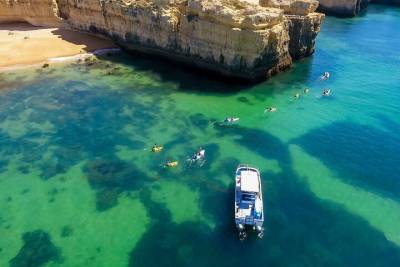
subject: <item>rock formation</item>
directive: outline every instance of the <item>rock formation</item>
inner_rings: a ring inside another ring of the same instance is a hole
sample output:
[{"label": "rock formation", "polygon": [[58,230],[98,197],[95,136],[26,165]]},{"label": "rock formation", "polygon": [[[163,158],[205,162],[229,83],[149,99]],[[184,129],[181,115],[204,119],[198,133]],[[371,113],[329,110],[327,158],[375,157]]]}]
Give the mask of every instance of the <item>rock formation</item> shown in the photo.
[{"label": "rock formation", "polygon": [[320,26],[324,17],[321,13],[316,13],[315,11],[318,6],[318,1],[314,0],[260,0],[260,5],[266,7],[276,7],[284,10],[284,13],[289,22],[289,34],[290,38],[289,47],[289,52],[293,59],[297,59],[311,55],[314,51],[316,36],[320,30]]},{"label": "rock formation", "polygon": [[396,5],[400,6],[400,0],[319,0],[319,4],[318,11],[322,12],[328,15],[332,15],[342,17],[350,17],[358,15],[360,11],[366,8],[370,2],[373,3],[381,4]]},{"label": "rock formation", "polygon": [[313,0],[283,0],[263,1],[260,5],[234,0],[18,0],[0,0],[0,21],[26,21],[35,25],[58,25],[109,37],[126,49],[158,55],[230,76],[251,80],[263,79],[290,66],[292,59],[310,55],[314,50],[314,43],[323,15],[314,12],[317,7],[317,2]]},{"label": "rock formation", "polygon": [[58,9],[57,4],[55,0],[0,0],[0,23],[5,22],[27,22],[35,26],[41,26],[60,27],[60,21],[57,15]]},{"label": "rock formation", "polygon": [[319,6],[318,10],[328,15],[332,15],[346,17],[356,16],[360,11],[367,7],[370,0],[319,0]]}]

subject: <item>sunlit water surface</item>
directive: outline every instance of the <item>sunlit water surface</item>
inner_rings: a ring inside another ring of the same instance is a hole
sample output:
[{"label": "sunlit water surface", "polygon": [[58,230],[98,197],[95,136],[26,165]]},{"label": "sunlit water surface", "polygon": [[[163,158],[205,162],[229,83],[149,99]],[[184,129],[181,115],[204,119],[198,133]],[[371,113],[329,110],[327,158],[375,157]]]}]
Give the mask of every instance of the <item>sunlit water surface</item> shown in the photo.
[{"label": "sunlit water surface", "polygon": [[[366,16],[350,19],[327,18],[318,39],[315,56],[296,63],[292,69],[258,85],[242,85],[225,83],[164,62],[124,54],[105,56],[93,65],[71,64],[44,69],[22,70],[0,74],[0,266],[316,266],[400,266],[400,32],[400,9],[371,5]],[[238,241],[233,219],[233,174],[238,163],[246,163],[259,168],[262,174],[266,218],[264,239],[258,240],[253,236],[243,242]],[[203,167],[188,166],[186,160],[200,145],[206,149],[206,162]],[[221,126],[216,122],[228,116],[240,116],[240,123],[230,127]],[[180,160],[176,169],[167,169],[162,166],[167,159]],[[155,155],[149,150],[154,143],[164,144],[164,151]],[[326,82],[319,81],[319,75],[325,71],[331,71],[331,79]],[[321,92],[324,87],[332,88],[331,98],[321,98]],[[277,113],[264,113],[264,109],[270,106],[277,107]],[[301,94],[299,100],[292,97],[297,93]],[[304,88],[311,88],[308,94],[303,93]]]}]

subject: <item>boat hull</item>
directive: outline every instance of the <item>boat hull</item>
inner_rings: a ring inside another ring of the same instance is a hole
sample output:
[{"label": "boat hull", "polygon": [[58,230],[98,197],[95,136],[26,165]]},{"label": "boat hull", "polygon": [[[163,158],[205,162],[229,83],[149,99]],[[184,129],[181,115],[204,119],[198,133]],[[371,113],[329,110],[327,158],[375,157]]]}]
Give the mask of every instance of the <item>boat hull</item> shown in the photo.
[{"label": "boat hull", "polygon": [[261,180],[259,171],[255,168],[242,165],[239,165],[236,171],[235,178],[235,223],[238,230],[240,239],[244,239],[247,235],[246,232],[246,228],[253,228],[258,234],[261,238],[263,234],[263,225],[264,219],[263,204]]}]

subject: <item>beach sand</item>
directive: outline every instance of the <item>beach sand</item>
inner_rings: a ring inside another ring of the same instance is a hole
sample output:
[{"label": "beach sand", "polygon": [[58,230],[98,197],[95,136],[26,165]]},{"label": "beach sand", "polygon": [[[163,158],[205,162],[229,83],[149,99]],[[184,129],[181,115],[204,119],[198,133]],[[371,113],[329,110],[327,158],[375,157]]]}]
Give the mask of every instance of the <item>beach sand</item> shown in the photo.
[{"label": "beach sand", "polygon": [[56,28],[36,27],[26,23],[14,23],[10,24],[0,24],[0,70],[8,68],[39,64],[46,62],[49,58],[65,57],[92,52],[96,50],[116,47],[110,40],[74,31]]}]

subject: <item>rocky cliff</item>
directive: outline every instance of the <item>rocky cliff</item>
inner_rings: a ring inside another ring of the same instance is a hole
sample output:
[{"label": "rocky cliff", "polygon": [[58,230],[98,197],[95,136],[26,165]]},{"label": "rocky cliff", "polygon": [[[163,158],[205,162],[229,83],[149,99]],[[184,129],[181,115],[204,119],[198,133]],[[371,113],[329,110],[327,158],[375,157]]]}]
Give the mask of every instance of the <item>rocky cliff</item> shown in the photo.
[{"label": "rocky cliff", "polygon": [[60,26],[60,20],[57,15],[58,11],[57,3],[53,0],[0,0],[0,23],[5,22],[27,22],[35,26],[47,26],[56,27]]},{"label": "rocky cliff", "polygon": [[357,15],[360,11],[367,7],[370,0],[319,0],[319,8],[318,10],[329,15],[348,17]]},{"label": "rocky cliff", "polygon": [[320,26],[323,20],[324,16],[323,14],[315,12],[318,6],[318,1],[314,0],[260,0],[259,5],[266,7],[273,7],[283,9],[285,16],[288,20],[289,26],[289,34],[290,38],[289,45],[289,52],[293,59],[297,59],[311,55],[314,51],[315,45],[315,40],[320,30]]},{"label": "rocky cliff", "polygon": [[358,15],[362,10],[366,8],[370,2],[380,4],[395,5],[400,6],[400,0],[319,0],[319,4],[318,11],[330,15],[342,17],[350,17]]},{"label": "rocky cliff", "polygon": [[127,49],[161,56],[183,62],[226,75],[252,80],[262,79],[290,66],[293,58],[310,55],[314,49],[314,42],[323,16],[315,12],[316,2],[312,0],[277,0],[262,6],[234,0],[67,0],[0,0],[0,21],[15,21],[24,20],[36,25],[63,25],[79,30],[108,36]]}]

